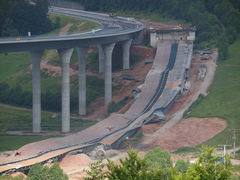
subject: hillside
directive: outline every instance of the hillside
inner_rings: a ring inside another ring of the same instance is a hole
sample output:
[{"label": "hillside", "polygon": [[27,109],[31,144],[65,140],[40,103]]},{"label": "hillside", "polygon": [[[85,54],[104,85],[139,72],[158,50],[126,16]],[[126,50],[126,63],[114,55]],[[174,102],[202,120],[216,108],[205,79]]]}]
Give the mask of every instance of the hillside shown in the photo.
[{"label": "hillside", "polygon": [[[239,59],[240,55],[240,37],[229,47],[229,55],[227,60],[218,62],[217,70],[214,81],[211,87],[210,87],[208,96],[202,99],[197,106],[193,107],[191,114],[187,117],[218,117],[223,119],[227,121],[228,127],[221,133],[206,143],[211,145],[226,144],[232,144],[232,138],[231,129],[240,129],[240,118],[239,120],[240,112],[240,63]],[[239,132],[237,135],[238,140],[240,137]],[[237,139],[237,147],[240,143]]]}]

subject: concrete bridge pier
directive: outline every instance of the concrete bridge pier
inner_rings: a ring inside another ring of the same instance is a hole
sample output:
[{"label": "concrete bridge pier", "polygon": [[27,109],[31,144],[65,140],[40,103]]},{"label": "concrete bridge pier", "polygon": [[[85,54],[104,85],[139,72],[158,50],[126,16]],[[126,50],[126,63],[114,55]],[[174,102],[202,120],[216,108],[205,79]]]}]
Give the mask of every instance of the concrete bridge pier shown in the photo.
[{"label": "concrete bridge pier", "polygon": [[104,81],[105,87],[105,104],[109,104],[107,103],[111,102],[112,96],[112,54],[115,44],[116,43],[113,43],[104,45],[103,44],[103,48],[105,60],[105,66],[104,75],[105,83]]},{"label": "concrete bridge pier", "polygon": [[79,90],[78,88],[79,94],[79,115],[86,115],[86,80],[85,63],[85,57],[87,50],[87,48],[76,48],[78,55],[78,66],[79,70],[78,74],[79,82]]},{"label": "concrete bridge pier", "polygon": [[62,63],[62,102],[62,132],[69,132],[70,130],[70,73],[69,66],[71,57],[73,52],[73,48],[69,49],[58,49],[58,53],[61,59]]},{"label": "concrete bridge pier", "polygon": [[32,107],[33,125],[33,132],[37,133],[40,132],[41,132],[41,94],[40,75],[40,64],[43,51],[32,51],[30,53],[32,61]]},{"label": "concrete bridge pier", "polygon": [[123,49],[123,69],[125,70],[129,69],[130,65],[129,58],[130,60],[130,48],[132,43],[132,39],[130,39],[125,41],[124,41],[122,45]]},{"label": "concrete bridge pier", "polygon": [[98,45],[99,53],[99,73],[103,73],[104,72],[105,60],[104,56],[103,47],[102,45]]}]

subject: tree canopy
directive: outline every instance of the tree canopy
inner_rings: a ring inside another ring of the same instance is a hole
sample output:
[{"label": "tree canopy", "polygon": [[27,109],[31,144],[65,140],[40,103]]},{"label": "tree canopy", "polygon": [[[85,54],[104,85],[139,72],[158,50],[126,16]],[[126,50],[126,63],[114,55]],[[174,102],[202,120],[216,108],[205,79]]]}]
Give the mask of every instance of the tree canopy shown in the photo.
[{"label": "tree canopy", "polygon": [[190,165],[189,162],[179,161],[176,163],[175,167],[172,167],[172,163],[170,159],[170,153],[166,151],[162,151],[159,147],[153,150],[148,152],[143,159],[138,157],[138,153],[131,150],[128,153],[128,158],[120,160],[120,164],[108,160],[108,162],[105,167],[101,160],[95,163],[90,166],[90,170],[86,170],[88,177],[85,177],[85,180],[102,180],[106,179],[115,180],[162,180],[160,179],[170,180],[227,180],[231,178],[232,170],[232,166],[229,154],[223,157],[219,157],[215,152],[214,148],[207,146],[203,146],[202,151],[196,162]]},{"label": "tree canopy", "polygon": [[43,166],[39,164],[35,165],[34,166],[30,168],[28,175],[27,180],[67,180],[68,178],[66,174],[64,174],[58,163],[54,163],[50,168],[46,166]]},{"label": "tree canopy", "polygon": [[0,3],[0,36],[8,36],[27,35],[29,31],[31,34],[36,35],[48,32],[53,29],[53,25],[49,19],[48,16],[48,5],[49,5],[47,0],[36,0],[31,3],[29,1],[25,0],[1,0]]}]

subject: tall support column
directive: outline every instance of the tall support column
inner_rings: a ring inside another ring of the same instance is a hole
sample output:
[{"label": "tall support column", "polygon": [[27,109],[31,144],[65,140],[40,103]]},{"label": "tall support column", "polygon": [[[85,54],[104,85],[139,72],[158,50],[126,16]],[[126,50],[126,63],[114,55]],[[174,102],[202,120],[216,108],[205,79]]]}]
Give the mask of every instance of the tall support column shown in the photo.
[{"label": "tall support column", "polygon": [[73,48],[69,49],[58,49],[58,53],[61,59],[62,63],[62,102],[62,132],[69,132],[70,130],[70,75],[69,66],[71,57],[73,52]]},{"label": "tall support column", "polygon": [[124,41],[122,45],[123,47],[123,68],[124,70],[129,69],[130,65],[129,58],[130,60],[130,48],[132,41],[132,39]]},{"label": "tall support column", "polygon": [[41,94],[40,75],[40,63],[43,52],[44,51],[35,51],[30,53],[32,61],[32,107],[33,125],[33,132],[41,132]]},{"label": "tall support column", "polygon": [[79,115],[86,115],[86,80],[85,63],[85,57],[87,50],[87,48],[76,48],[78,55],[78,66],[79,70],[78,74],[79,82]]},{"label": "tall support column", "polygon": [[103,46],[104,55],[105,59],[105,70],[104,74],[105,82],[105,104],[109,104],[107,103],[111,102],[112,96],[112,54],[115,44],[116,43],[111,43],[113,44],[107,44]]},{"label": "tall support column", "polygon": [[104,54],[102,45],[98,45],[99,53],[99,73],[103,73],[104,72],[105,62]]}]

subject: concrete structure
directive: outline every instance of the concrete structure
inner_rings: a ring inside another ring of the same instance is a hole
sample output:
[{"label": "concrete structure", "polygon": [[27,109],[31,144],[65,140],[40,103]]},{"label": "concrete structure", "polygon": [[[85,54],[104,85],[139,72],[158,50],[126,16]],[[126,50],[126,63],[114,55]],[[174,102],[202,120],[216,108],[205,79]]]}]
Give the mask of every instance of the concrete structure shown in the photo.
[{"label": "concrete structure", "polygon": [[130,49],[132,41],[132,39],[128,40],[127,40],[123,42],[123,69],[125,70],[129,69],[130,65],[129,58],[130,60],[130,56],[129,52],[130,54]]},{"label": "concrete structure", "polygon": [[79,85],[79,115],[86,115],[86,80],[85,63],[85,57],[87,50],[86,48],[76,48],[78,55],[78,65],[79,73],[78,71]]},{"label": "concrete structure", "polygon": [[104,54],[102,45],[98,45],[99,53],[99,73],[103,73],[104,72],[105,62]]},{"label": "concrete structure", "polygon": [[165,30],[167,29],[161,30],[157,30],[151,29],[150,32],[150,45],[153,47],[157,47],[157,44],[158,40],[183,40],[194,41],[195,39],[195,34],[196,28],[185,28],[179,27],[179,29],[175,29]]},{"label": "concrete structure", "polygon": [[41,36],[21,37],[15,38],[13,37],[0,39],[0,53],[16,52],[21,51],[30,51],[32,60],[32,77],[33,81],[32,85],[33,97],[33,132],[41,132],[41,102],[40,69],[40,63],[43,52],[46,49],[57,49],[62,62],[62,132],[70,132],[70,78],[69,65],[73,50],[73,47],[77,49],[79,61],[79,115],[86,115],[86,85],[85,62],[85,58],[86,48],[92,45],[99,45],[99,72],[104,73],[105,81],[105,104],[108,104],[112,98],[112,54],[115,43],[123,43],[123,53],[124,69],[129,69],[129,53],[131,42],[136,39],[137,39],[144,26],[143,24],[133,19],[129,20],[128,18],[116,17],[113,18],[106,14],[103,14],[78,10],[53,7],[49,11],[59,14],[67,15],[99,22],[101,24],[101,28],[82,33],[78,33],[74,34],[57,36]]},{"label": "concrete structure", "polygon": [[103,46],[103,50],[105,59],[105,67],[104,76],[105,82],[104,80],[105,90],[105,101],[104,99],[105,104],[109,104],[107,103],[111,102],[112,96],[112,54],[115,44],[116,43],[111,43],[113,44],[107,44]]},{"label": "concrete structure", "polygon": [[70,130],[70,77],[69,66],[71,57],[73,52],[73,48],[69,49],[58,49],[58,52],[62,62],[62,101],[62,132],[69,132]]},{"label": "concrete structure", "polygon": [[40,76],[40,63],[43,52],[44,51],[37,51],[33,52],[30,52],[30,53],[32,60],[32,98],[32,105],[33,123],[33,132],[41,132],[41,95]]}]

